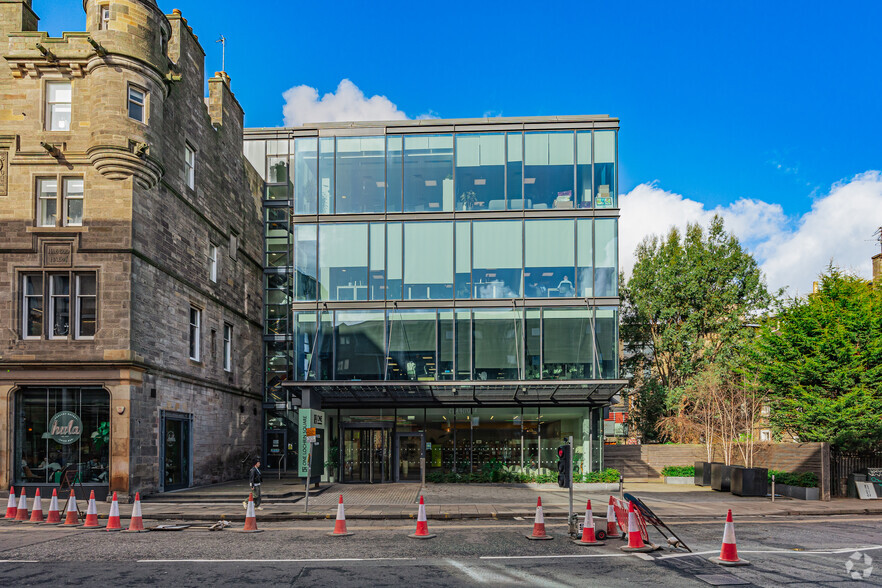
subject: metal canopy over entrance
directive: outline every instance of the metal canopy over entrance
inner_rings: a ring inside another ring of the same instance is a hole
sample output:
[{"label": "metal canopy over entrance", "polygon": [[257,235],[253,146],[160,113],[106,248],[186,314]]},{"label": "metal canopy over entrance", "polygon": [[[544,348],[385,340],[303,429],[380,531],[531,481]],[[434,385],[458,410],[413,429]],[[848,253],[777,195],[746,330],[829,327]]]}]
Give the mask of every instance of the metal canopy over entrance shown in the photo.
[{"label": "metal canopy over entrance", "polygon": [[604,406],[610,403],[611,398],[627,384],[627,380],[570,380],[550,382],[523,381],[401,382],[379,381],[372,382],[360,381],[284,382],[283,387],[307,389],[320,393],[323,408],[349,408],[369,405],[420,406],[441,406],[524,405],[547,404],[565,406]]}]

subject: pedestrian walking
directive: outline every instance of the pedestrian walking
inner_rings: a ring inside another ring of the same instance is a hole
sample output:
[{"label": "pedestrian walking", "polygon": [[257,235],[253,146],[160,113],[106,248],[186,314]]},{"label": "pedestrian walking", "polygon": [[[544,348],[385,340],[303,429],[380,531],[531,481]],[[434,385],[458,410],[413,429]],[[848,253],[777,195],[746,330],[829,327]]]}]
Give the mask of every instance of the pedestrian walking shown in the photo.
[{"label": "pedestrian walking", "polygon": [[[249,483],[255,508],[262,510],[260,506],[261,502],[261,489],[262,475],[260,469],[261,464],[259,460],[257,460],[249,473]],[[243,501],[243,506],[247,508],[248,501],[247,500]]]}]

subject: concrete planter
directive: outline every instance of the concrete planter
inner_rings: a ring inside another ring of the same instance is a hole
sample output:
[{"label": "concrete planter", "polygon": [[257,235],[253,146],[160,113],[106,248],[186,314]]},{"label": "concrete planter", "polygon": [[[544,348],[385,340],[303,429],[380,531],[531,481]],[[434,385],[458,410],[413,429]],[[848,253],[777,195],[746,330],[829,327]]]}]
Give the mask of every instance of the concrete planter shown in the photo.
[{"label": "concrete planter", "polygon": [[664,476],[664,484],[695,484],[695,477],[689,476]]},{"label": "concrete planter", "polygon": [[734,466],[731,470],[730,486],[732,494],[739,496],[766,496],[768,493],[768,470],[765,468],[747,468],[740,466]]},{"label": "concrete planter", "polygon": [[[577,491],[610,492],[619,492],[619,487],[618,483],[575,483],[573,489]],[[525,486],[532,489],[543,490],[567,490],[562,488],[561,488],[555,483],[527,483]]]},{"label": "concrete planter", "polygon": [[694,480],[694,484],[700,486],[711,486],[711,462],[696,461],[694,464],[695,471]]},{"label": "concrete planter", "polygon": [[716,462],[710,463],[711,469],[711,486],[713,490],[724,492],[729,492],[731,487],[731,474],[732,466],[728,466],[722,463]]},{"label": "concrete planter", "polygon": [[775,483],[775,491],[781,495],[796,499],[805,500],[820,500],[820,495],[819,488],[808,488]]}]

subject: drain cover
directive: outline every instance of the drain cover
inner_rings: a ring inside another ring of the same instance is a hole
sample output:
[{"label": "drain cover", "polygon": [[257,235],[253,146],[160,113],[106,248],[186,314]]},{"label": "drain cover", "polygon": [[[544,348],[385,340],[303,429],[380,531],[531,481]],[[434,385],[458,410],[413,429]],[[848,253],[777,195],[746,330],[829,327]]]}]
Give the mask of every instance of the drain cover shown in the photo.
[{"label": "drain cover", "polygon": [[696,578],[705,582],[713,586],[748,585],[752,583],[730,574],[705,574],[703,575],[696,575]]},{"label": "drain cover", "polygon": [[181,531],[190,527],[192,525],[184,524],[180,524],[178,525],[160,525],[152,528],[152,530],[157,531]]}]

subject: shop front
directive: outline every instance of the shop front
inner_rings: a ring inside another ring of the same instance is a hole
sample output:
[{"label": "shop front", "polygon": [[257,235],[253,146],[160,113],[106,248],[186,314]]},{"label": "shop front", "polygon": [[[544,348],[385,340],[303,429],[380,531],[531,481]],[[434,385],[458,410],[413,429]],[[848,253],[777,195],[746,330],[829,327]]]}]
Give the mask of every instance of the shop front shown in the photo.
[{"label": "shop front", "polygon": [[110,394],[102,387],[23,387],[13,394],[14,413],[13,426],[13,466],[10,470],[13,485],[20,487],[60,487],[63,491],[73,489],[86,496],[93,489],[99,499],[106,496],[109,485],[110,463]]}]

